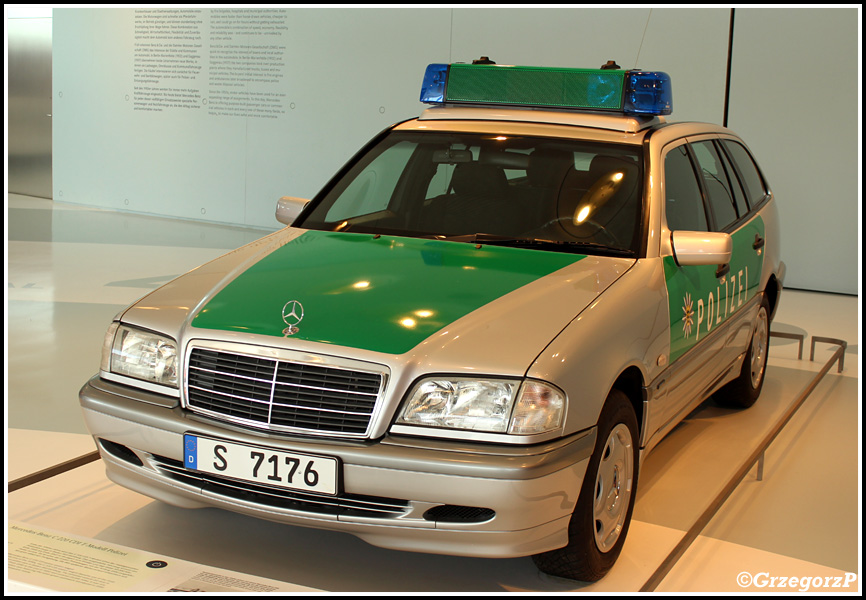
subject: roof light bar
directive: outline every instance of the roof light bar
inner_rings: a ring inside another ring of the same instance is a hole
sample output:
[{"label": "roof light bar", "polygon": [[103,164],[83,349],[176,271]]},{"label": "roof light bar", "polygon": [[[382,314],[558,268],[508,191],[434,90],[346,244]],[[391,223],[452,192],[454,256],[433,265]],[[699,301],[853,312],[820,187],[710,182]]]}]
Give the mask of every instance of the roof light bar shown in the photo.
[{"label": "roof light bar", "polygon": [[627,71],[626,76],[623,112],[631,114],[664,115],[672,114],[672,91],[670,77],[664,72]]},{"label": "roof light bar", "polygon": [[429,64],[426,69],[422,85],[420,100],[422,103],[435,104],[440,104],[445,102],[445,88],[448,71],[448,64]]},{"label": "roof light bar", "polygon": [[422,85],[420,101],[427,104],[464,103],[566,108],[623,112],[627,114],[656,115],[671,115],[672,99],[670,76],[661,72],[648,72],[635,70],[554,68],[455,63],[451,64],[430,64],[427,68]]}]

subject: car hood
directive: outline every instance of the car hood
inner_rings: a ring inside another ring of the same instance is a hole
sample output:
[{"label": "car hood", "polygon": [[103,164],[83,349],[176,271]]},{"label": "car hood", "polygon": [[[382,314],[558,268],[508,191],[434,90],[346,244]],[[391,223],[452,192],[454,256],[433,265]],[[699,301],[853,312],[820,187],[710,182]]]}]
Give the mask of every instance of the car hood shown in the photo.
[{"label": "car hood", "polygon": [[[523,368],[573,319],[632,264],[634,260],[435,240],[361,234],[288,229],[259,244],[258,252],[240,252],[240,257],[219,259],[198,274],[199,285],[210,280],[213,290],[197,288],[200,301],[193,306],[194,286],[183,280],[195,276],[195,271],[147,297],[126,314],[124,320],[150,316],[180,305],[188,307],[183,318],[191,336],[227,335],[234,339],[250,337],[260,343],[308,348],[325,344],[369,352],[411,356],[419,367],[421,362],[473,364],[478,369],[492,355],[491,367]],[[221,260],[228,261],[221,278],[214,282]],[[504,360],[518,348],[518,361]],[[448,355],[448,360],[432,360],[433,355]],[[173,284],[178,294],[188,299],[171,297]]]}]

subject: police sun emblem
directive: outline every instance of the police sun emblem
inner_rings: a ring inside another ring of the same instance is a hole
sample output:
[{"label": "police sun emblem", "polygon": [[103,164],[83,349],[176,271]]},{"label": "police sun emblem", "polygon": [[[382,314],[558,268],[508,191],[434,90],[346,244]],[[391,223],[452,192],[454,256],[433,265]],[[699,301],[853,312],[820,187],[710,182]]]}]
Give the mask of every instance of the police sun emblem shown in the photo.
[{"label": "police sun emblem", "polygon": [[282,310],[282,318],[287,326],[283,331],[284,336],[289,336],[293,335],[299,331],[298,325],[302,320],[304,316],[304,310],[302,304],[296,300],[291,300],[285,304]]},{"label": "police sun emblem", "polygon": [[694,323],[694,315],[693,302],[689,293],[685,293],[684,302],[682,309],[683,313],[682,319],[684,336],[687,340],[690,337]]}]

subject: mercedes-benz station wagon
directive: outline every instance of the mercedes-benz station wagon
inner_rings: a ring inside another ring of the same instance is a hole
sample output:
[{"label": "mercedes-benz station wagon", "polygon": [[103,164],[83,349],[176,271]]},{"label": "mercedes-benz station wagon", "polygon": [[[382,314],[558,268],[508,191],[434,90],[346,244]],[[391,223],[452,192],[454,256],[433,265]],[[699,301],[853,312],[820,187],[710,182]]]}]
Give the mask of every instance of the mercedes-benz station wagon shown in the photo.
[{"label": "mercedes-benz station wagon", "polygon": [[428,66],[420,98],[431,108],[376,135],[311,201],[288,196],[279,200],[276,215],[286,227],[212,261],[155,290],[119,314],[108,329],[100,371],[80,390],[81,405],[112,482],[181,507],[216,507],[282,523],[347,532],[384,548],[479,557],[530,557],[547,574],[594,581],[610,570],[626,540],[643,458],[681,419],[711,395],[727,406],[749,407],[761,392],[767,361],[769,328],[784,280],[776,201],[748,146],[734,132],[713,124],[665,122],[672,106],[671,79],[663,72],[505,66],[484,62]]}]

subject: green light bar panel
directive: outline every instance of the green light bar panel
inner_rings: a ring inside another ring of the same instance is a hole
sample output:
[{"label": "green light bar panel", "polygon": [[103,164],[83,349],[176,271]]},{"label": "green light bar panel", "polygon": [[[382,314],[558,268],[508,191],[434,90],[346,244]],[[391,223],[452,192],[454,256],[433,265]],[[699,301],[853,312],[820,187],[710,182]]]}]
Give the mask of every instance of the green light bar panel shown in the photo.
[{"label": "green light bar panel", "polygon": [[579,69],[486,65],[453,64],[449,66],[445,102],[466,102],[511,105],[525,105],[610,110],[621,110],[625,70]]}]

